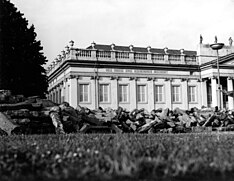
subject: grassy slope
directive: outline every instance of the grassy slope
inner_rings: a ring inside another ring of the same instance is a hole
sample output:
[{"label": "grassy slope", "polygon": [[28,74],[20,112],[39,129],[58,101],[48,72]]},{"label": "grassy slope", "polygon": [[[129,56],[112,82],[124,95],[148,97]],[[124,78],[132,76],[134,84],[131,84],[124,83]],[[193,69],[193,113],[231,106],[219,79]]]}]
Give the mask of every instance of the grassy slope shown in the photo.
[{"label": "grassy slope", "polygon": [[201,178],[213,180],[220,179],[226,180],[234,175],[234,134],[202,133],[204,134],[106,134],[97,134],[57,135],[40,135],[0,137],[0,180],[26,179],[35,180],[56,180],[60,179],[65,180],[90,180],[127,179],[140,180],[158,178],[165,180],[175,180],[185,178],[201,180]]}]

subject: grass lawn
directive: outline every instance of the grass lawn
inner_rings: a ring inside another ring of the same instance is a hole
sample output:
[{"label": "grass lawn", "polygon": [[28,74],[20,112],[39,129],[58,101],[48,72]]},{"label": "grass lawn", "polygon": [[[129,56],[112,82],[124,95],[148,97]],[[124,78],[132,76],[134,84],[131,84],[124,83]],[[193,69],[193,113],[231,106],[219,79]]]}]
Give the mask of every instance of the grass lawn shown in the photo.
[{"label": "grass lawn", "polygon": [[0,180],[55,180],[117,180],[213,180],[232,180],[234,173],[234,133],[194,133],[192,134],[79,134],[57,135],[28,135],[6,136],[0,137]]}]

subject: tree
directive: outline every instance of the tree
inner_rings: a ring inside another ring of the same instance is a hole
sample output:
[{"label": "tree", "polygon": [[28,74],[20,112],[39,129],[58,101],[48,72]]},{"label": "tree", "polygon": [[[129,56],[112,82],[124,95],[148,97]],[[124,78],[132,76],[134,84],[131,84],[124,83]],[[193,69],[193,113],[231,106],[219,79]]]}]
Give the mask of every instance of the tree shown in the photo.
[{"label": "tree", "polygon": [[47,91],[48,84],[47,80],[46,71],[43,65],[47,62],[46,58],[41,51],[43,49],[40,41],[36,40],[36,35],[34,25],[28,26],[28,21],[24,18],[22,13],[8,0],[0,0],[0,89],[11,90],[13,94],[22,94],[26,96],[31,96],[35,95],[44,96]]}]

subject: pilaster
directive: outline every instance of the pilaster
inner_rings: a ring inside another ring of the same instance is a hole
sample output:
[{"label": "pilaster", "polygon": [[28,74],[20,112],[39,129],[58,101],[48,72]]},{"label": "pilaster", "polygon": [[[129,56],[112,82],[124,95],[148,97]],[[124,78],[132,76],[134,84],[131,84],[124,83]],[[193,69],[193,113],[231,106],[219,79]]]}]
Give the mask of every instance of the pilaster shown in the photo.
[{"label": "pilaster", "polygon": [[129,52],[129,58],[130,62],[135,62],[134,57],[134,52]]},{"label": "pilaster", "polygon": [[171,108],[169,109],[173,109],[172,100],[172,89],[171,85],[172,79],[171,78],[167,78],[166,80],[165,78],[165,89],[166,87],[165,91],[165,95],[167,96],[165,101],[166,103],[166,107]]},{"label": "pilaster", "polygon": [[184,64],[185,64],[185,56],[186,55],[182,54],[180,56],[181,63]]},{"label": "pilaster", "polygon": [[98,94],[99,96],[98,91],[98,81],[96,77],[92,77],[90,78],[91,86],[91,108],[93,109],[97,109],[99,106],[99,99]]},{"label": "pilaster", "polygon": [[189,109],[188,94],[188,79],[181,79],[181,82],[182,86],[181,84],[182,88],[182,98],[183,108],[188,110]]},{"label": "pilaster", "polygon": [[72,48],[70,48],[69,54],[69,58],[74,60],[75,59],[77,58],[76,55],[77,52],[76,49]]},{"label": "pilaster", "polygon": [[70,81],[69,97],[69,103],[72,107],[76,108],[78,105],[78,85],[77,78],[75,77],[70,77],[69,81]]},{"label": "pilaster", "polygon": [[147,60],[148,62],[152,62],[152,54],[151,53],[147,53]]},{"label": "pilaster", "polygon": [[64,102],[65,100],[65,82],[64,80],[61,84],[61,102]]},{"label": "pilaster", "polygon": [[154,104],[155,100],[154,87],[154,80],[151,78],[149,78],[147,79],[148,83],[148,97],[147,95],[148,99],[148,110],[150,111],[154,109],[155,109],[155,102]]},{"label": "pilaster", "polygon": [[207,91],[207,80],[201,80],[200,83],[201,87],[201,91],[198,91],[198,97],[202,98],[201,99],[201,101],[197,100],[200,102],[201,102],[201,106],[203,106],[208,107],[208,103],[207,96],[208,98]]},{"label": "pilaster", "polygon": [[111,51],[111,59],[112,61],[116,61],[116,52],[115,51]]},{"label": "pilaster", "polygon": [[132,78],[134,77],[130,78],[129,77],[130,83],[130,109],[134,109],[137,108],[137,83],[136,85],[137,78]]},{"label": "pilaster", "polygon": [[111,108],[116,109],[117,109],[119,105],[118,98],[118,77],[113,77],[109,78],[111,79]]},{"label": "pilaster", "polygon": [[164,54],[164,62],[167,63],[169,62],[169,55],[168,54]]},{"label": "pilaster", "polygon": [[97,59],[97,55],[95,54],[97,54],[97,50],[95,49],[91,49],[91,56],[92,60],[96,60]]}]

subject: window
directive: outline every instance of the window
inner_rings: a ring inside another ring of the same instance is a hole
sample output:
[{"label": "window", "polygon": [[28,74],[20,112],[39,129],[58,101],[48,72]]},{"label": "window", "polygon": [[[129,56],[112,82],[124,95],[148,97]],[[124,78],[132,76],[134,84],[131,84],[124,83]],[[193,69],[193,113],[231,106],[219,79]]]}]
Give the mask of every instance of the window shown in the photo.
[{"label": "window", "polygon": [[146,85],[138,85],[137,88],[137,98],[138,102],[146,102]]},{"label": "window", "polygon": [[128,102],[128,85],[119,85],[119,102],[125,103]]},{"label": "window", "polygon": [[172,86],[172,101],[175,102],[180,102],[180,86]]},{"label": "window", "polygon": [[155,85],[155,102],[163,102],[164,100],[164,90],[163,92],[164,88],[163,90],[163,85]]},{"label": "window", "polygon": [[79,84],[79,86],[80,94],[79,99],[81,103],[84,102],[82,103],[89,102],[89,84]]},{"label": "window", "polygon": [[211,85],[208,85],[207,87],[208,91],[207,89],[208,94],[207,92],[207,97],[208,101],[207,99],[208,103],[208,104],[212,104],[212,94]]},{"label": "window", "polygon": [[59,89],[59,94],[58,98],[59,102],[57,103],[59,103],[63,102],[61,100],[61,89]]},{"label": "window", "polygon": [[189,97],[189,102],[196,102],[197,101],[196,98],[197,100],[196,93],[196,86],[190,86],[188,87],[189,91],[188,89],[189,93],[188,91]]},{"label": "window", "polygon": [[109,102],[109,85],[107,84],[100,84],[99,89],[99,93],[100,97],[99,98],[100,102],[107,103],[105,102]]}]

